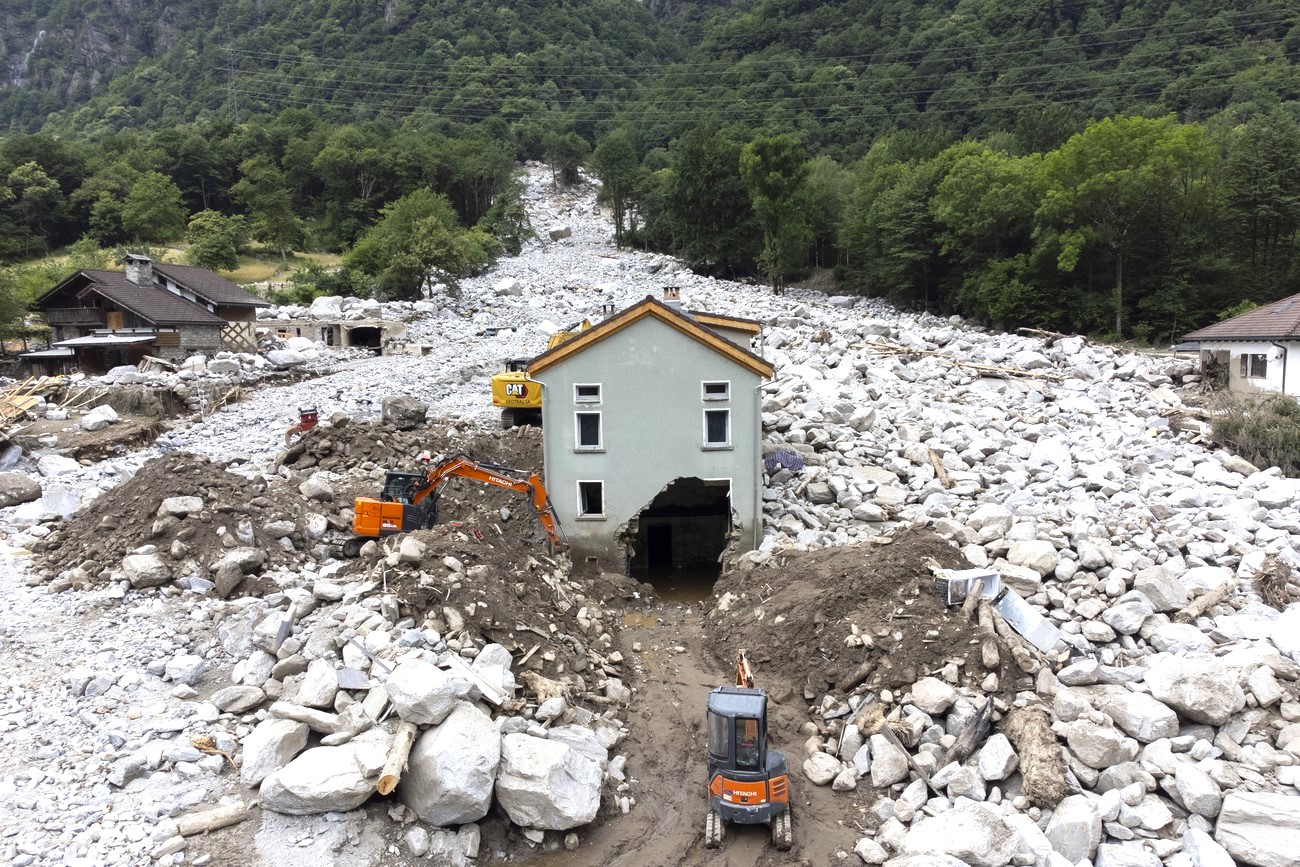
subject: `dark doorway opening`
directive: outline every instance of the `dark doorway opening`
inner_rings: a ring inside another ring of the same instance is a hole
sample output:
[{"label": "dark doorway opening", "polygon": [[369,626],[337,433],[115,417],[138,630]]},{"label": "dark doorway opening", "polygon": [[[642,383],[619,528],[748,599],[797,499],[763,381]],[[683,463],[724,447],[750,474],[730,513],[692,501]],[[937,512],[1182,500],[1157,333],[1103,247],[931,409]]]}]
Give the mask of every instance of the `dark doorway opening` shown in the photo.
[{"label": "dark doorway opening", "polygon": [[378,327],[360,326],[349,330],[349,341],[351,346],[356,347],[373,348],[379,355],[382,343],[382,329]]},{"label": "dark doorway opening", "polygon": [[660,597],[672,601],[696,602],[708,597],[721,571],[720,558],[728,543],[732,524],[729,480],[705,480],[697,478],[681,478],[671,483],[642,510],[636,522],[635,538],[631,540],[629,571],[632,576],[653,586]]}]

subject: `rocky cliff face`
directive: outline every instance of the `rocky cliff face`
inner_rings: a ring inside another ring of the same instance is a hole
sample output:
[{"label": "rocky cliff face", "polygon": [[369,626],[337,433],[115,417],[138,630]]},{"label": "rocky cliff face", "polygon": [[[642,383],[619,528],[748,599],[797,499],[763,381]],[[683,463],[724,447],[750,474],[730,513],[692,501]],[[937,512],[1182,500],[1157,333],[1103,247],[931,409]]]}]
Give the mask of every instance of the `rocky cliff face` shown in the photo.
[{"label": "rocky cliff face", "polygon": [[[115,0],[77,4],[63,2],[29,4],[7,0],[0,4],[0,92],[20,90],[58,97],[59,101],[73,101],[88,96],[103,81],[144,57],[159,57],[171,49],[188,27],[212,25],[193,17],[204,10],[185,4],[171,4],[138,0]],[[215,17],[219,7],[209,5],[206,14]]]}]

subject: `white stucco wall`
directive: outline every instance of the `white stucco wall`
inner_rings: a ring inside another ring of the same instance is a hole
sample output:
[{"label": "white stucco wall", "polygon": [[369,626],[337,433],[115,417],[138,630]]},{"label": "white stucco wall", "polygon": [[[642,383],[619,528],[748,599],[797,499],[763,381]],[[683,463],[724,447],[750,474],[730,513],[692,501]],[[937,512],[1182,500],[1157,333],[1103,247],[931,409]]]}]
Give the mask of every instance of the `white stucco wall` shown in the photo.
[{"label": "white stucco wall", "polygon": [[[1230,390],[1285,393],[1294,396],[1300,396],[1300,341],[1267,341],[1224,341],[1218,342],[1202,341],[1201,346],[1202,365],[1208,355],[1225,351],[1229,354],[1228,370]],[[1243,378],[1240,371],[1241,355],[1264,355],[1268,358],[1267,378]]]},{"label": "white stucco wall", "polygon": [[[576,554],[612,558],[617,554],[619,533],[670,483],[679,478],[731,481],[731,507],[740,523],[739,552],[751,549],[761,537],[761,453],[760,376],[653,317],[648,317],[532,377],[544,384],[543,423],[546,483],[555,512]],[[704,448],[703,413],[706,409],[731,409],[731,448]],[[575,449],[575,411],[600,411],[603,447],[597,452]],[[599,518],[579,516],[578,480],[604,482],[605,515]],[[729,381],[731,399],[719,402],[702,400],[702,381]],[[601,400],[599,404],[575,403],[575,384],[601,384]]]}]

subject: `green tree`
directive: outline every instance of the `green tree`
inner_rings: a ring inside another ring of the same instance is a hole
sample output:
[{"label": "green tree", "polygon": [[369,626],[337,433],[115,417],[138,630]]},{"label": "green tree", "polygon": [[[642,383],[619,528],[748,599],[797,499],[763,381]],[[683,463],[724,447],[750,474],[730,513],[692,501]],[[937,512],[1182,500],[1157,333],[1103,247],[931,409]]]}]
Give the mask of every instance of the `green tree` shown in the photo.
[{"label": "green tree", "polygon": [[1266,292],[1273,293],[1283,285],[1297,258],[1297,233],[1300,228],[1300,125],[1293,119],[1277,112],[1248,122],[1231,131],[1223,175],[1229,215],[1228,224],[1248,265],[1252,283],[1263,283]]},{"label": "green tree", "polygon": [[810,171],[802,145],[794,137],[787,135],[768,136],[760,135],[743,148],[739,158],[740,176],[749,193],[756,217],[762,231],[762,251],[759,258],[759,266],[774,292],[783,293],[785,280],[791,271],[803,264],[811,234],[799,209],[799,196]]},{"label": "green tree", "polygon": [[29,161],[19,165],[10,172],[6,180],[13,209],[17,216],[24,238],[22,246],[25,254],[30,255],[34,250],[47,248],[46,230],[56,219],[63,208],[64,200],[60,187],[36,162]]},{"label": "green tree", "polygon": [[166,176],[156,172],[147,172],[138,178],[123,202],[120,215],[123,231],[127,237],[138,242],[161,243],[177,239],[183,235],[186,214],[180,189]]},{"label": "green tree", "polygon": [[1039,211],[1039,237],[1058,245],[1057,263],[1062,272],[1072,272],[1090,249],[1099,248],[1109,256],[1113,269],[1113,307],[1115,336],[1123,336],[1125,312],[1125,268],[1144,239],[1181,208],[1180,199],[1190,194],[1193,182],[1207,167],[1211,154],[1199,126],[1177,124],[1171,116],[1157,120],[1133,117],[1117,117],[1095,122],[1044,158],[1042,172],[1044,199]]},{"label": "green tree", "polygon": [[575,132],[562,133],[551,131],[543,138],[543,146],[546,158],[551,166],[553,183],[566,186],[576,184],[580,178],[579,170],[591,152],[589,143]]},{"label": "green tree", "polygon": [[344,259],[344,265],[377,278],[381,293],[388,298],[410,300],[419,299],[432,277],[441,276],[452,281],[475,272],[490,263],[498,250],[497,242],[481,230],[465,230],[458,225],[454,209],[446,196],[423,187],[383,208],[379,222],[364,233]]},{"label": "green tree", "polygon": [[630,197],[638,179],[639,169],[635,152],[624,130],[617,130],[606,135],[599,143],[592,156],[592,166],[602,185],[600,198],[611,205],[614,217],[616,247],[622,248],[624,244],[626,213]]},{"label": "green tree", "polygon": [[695,268],[714,274],[736,274],[750,270],[757,253],[757,231],[750,197],[739,173],[740,144],[722,135],[714,126],[707,125],[694,128],[673,145],[674,168],[666,181],[667,223],[672,235],[674,248]]},{"label": "green tree", "polygon": [[185,257],[192,264],[206,269],[231,271],[238,265],[238,252],[248,238],[247,220],[241,215],[227,217],[210,209],[195,214],[189,221],[186,238],[189,244]]},{"label": "green tree", "polygon": [[291,194],[285,183],[284,176],[271,160],[264,156],[256,156],[244,161],[240,166],[241,180],[232,187],[231,193],[247,210],[251,219],[253,236],[279,251],[282,262],[287,261],[287,252],[302,243],[303,231],[301,222],[293,210]]}]

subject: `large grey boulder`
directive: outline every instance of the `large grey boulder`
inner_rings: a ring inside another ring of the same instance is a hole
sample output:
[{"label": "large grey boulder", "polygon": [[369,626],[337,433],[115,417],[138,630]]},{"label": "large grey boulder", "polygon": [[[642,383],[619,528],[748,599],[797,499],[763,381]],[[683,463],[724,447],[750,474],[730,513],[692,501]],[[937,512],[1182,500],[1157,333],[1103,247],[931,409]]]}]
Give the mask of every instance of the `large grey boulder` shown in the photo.
[{"label": "large grey boulder", "polygon": [[202,497],[192,496],[176,496],[163,499],[157,511],[158,516],[169,516],[184,518],[191,514],[196,514],[202,511],[204,504]]},{"label": "large grey boulder", "polygon": [[491,719],[475,706],[467,702],[459,702],[442,723],[420,736],[410,754],[408,768],[398,787],[398,796],[423,821],[434,826],[457,825],[477,821],[485,816],[489,809],[501,756],[501,736]]},{"label": "large grey boulder", "polygon": [[338,318],[342,316],[342,307],[344,299],[340,296],[322,296],[314,299],[309,309],[309,314],[314,318]]},{"label": "large grey boulder", "polygon": [[1073,795],[1062,800],[1053,813],[1046,830],[1046,835],[1054,850],[1072,864],[1093,856],[1100,842],[1102,833],[1102,819],[1096,807],[1090,799],[1083,795]]},{"label": "large grey boulder", "polygon": [[391,735],[382,729],[373,728],[341,746],[317,747],[306,751],[264,779],[259,794],[260,805],[265,809],[292,815],[306,815],[328,812],[345,812],[359,807],[373,794],[391,742]]},{"label": "large grey boulder", "polygon": [[1263,867],[1294,867],[1300,855],[1300,797],[1271,793],[1254,793],[1231,791],[1224,798],[1214,837],[1238,862]]},{"label": "large grey boulder", "polygon": [[962,801],[954,808],[931,818],[924,819],[911,827],[903,840],[899,854],[942,854],[951,856],[973,867],[1000,867],[1009,863],[1020,847],[1021,841],[1019,833],[1008,825],[996,809],[981,803]]},{"label": "large grey boulder", "polygon": [[818,751],[805,760],[802,767],[804,775],[815,785],[822,786],[830,784],[838,775],[842,768],[840,761],[827,753]]},{"label": "large grey boulder", "polygon": [[1086,719],[1080,719],[1068,724],[1066,739],[1070,749],[1079,760],[1090,768],[1103,769],[1135,759],[1140,748],[1136,741],[1125,736],[1123,732],[1112,726],[1098,724]]},{"label": "large grey boulder", "polygon": [[297,351],[286,349],[278,349],[269,351],[266,356],[267,360],[271,366],[277,369],[286,369],[303,364],[308,360],[303,353]]},{"label": "large grey boulder", "polygon": [[134,589],[159,586],[172,580],[172,574],[170,568],[157,554],[134,554],[124,557],[121,563],[121,570],[123,575],[129,582]]},{"label": "large grey boulder", "polygon": [[1155,566],[1139,571],[1135,577],[1133,585],[1134,589],[1142,593],[1151,603],[1156,612],[1167,612],[1179,610],[1187,605],[1190,600],[1188,592],[1179,579],[1163,566]]},{"label": "large grey boulder", "polygon": [[40,475],[47,478],[76,472],[80,470],[80,465],[76,460],[62,455],[48,454],[40,458],[37,462],[38,471]]},{"label": "large grey boulder", "polygon": [[520,826],[545,830],[566,830],[591,822],[599,810],[602,772],[596,763],[582,756],[566,745],[520,733],[512,733],[503,737],[501,761],[495,788],[497,800],[512,822]]},{"label": "large grey boulder", "polygon": [[400,430],[410,430],[423,426],[428,409],[427,405],[413,397],[405,395],[384,397],[381,407],[382,418],[385,423],[390,424]]},{"label": "large grey boulder", "polygon": [[1190,763],[1180,763],[1176,769],[1174,786],[1179,800],[1188,811],[1209,819],[1215,818],[1221,809],[1222,799],[1222,792],[1217,782],[1205,771],[1198,766]]},{"label": "large grey boulder", "polygon": [[84,414],[79,422],[84,431],[95,432],[120,421],[118,414],[111,406],[103,405],[92,409]]},{"label": "large grey boulder", "polygon": [[271,774],[288,764],[306,746],[309,730],[306,724],[288,719],[268,718],[257,726],[244,740],[242,746],[243,751],[240,778],[242,784],[249,787],[255,787]]},{"label": "large grey boulder", "polygon": [[1184,850],[1191,858],[1193,867],[1236,867],[1235,862],[1225,849],[1219,844],[1207,833],[1196,828],[1188,827],[1183,836],[1183,844]]},{"label": "large grey boulder", "polygon": [[338,691],[338,676],[332,663],[326,659],[321,658],[311,661],[295,696],[296,703],[303,706],[323,709],[332,708]]},{"label": "large grey boulder", "polygon": [[1161,738],[1171,738],[1177,736],[1179,729],[1178,716],[1170,707],[1143,693],[1128,692],[1114,695],[1102,704],[1099,709],[1113,720],[1120,729],[1143,743],[1150,743]]},{"label": "large grey boulder", "polygon": [[438,725],[455,709],[458,689],[456,680],[431,662],[416,660],[399,663],[394,669],[385,685],[389,699],[400,717],[404,720],[421,725]]},{"label": "large grey boulder", "polygon": [[883,735],[876,734],[871,736],[869,744],[872,758],[871,775],[871,785],[876,788],[884,788],[906,779],[909,774],[909,767],[906,753]]},{"label": "large grey boulder", "polygon": [[1161,867],[1162,863],[1160,858],[1150,849],[1145,847],[1140,843],[1134,842],[1125,844],[1103,844],[1098,848],[1095,860],[1095,867]]},{"label": "large grey boulder", "polygon": [[0,508],[7,507],[40,499],[42,492],[42,488],[40,483],[21,473],[0,473]]},{"label": "large grey boulder", "polygon": [[1211,657],[1175,657],[1166,655],[1154,657],[1149,661],[1145,679],[1153,697],[1171,707],[1186,719],[1209,725],[1223,725],[1245,706],[1246,698],[1240,684],[1240,670]]}]

